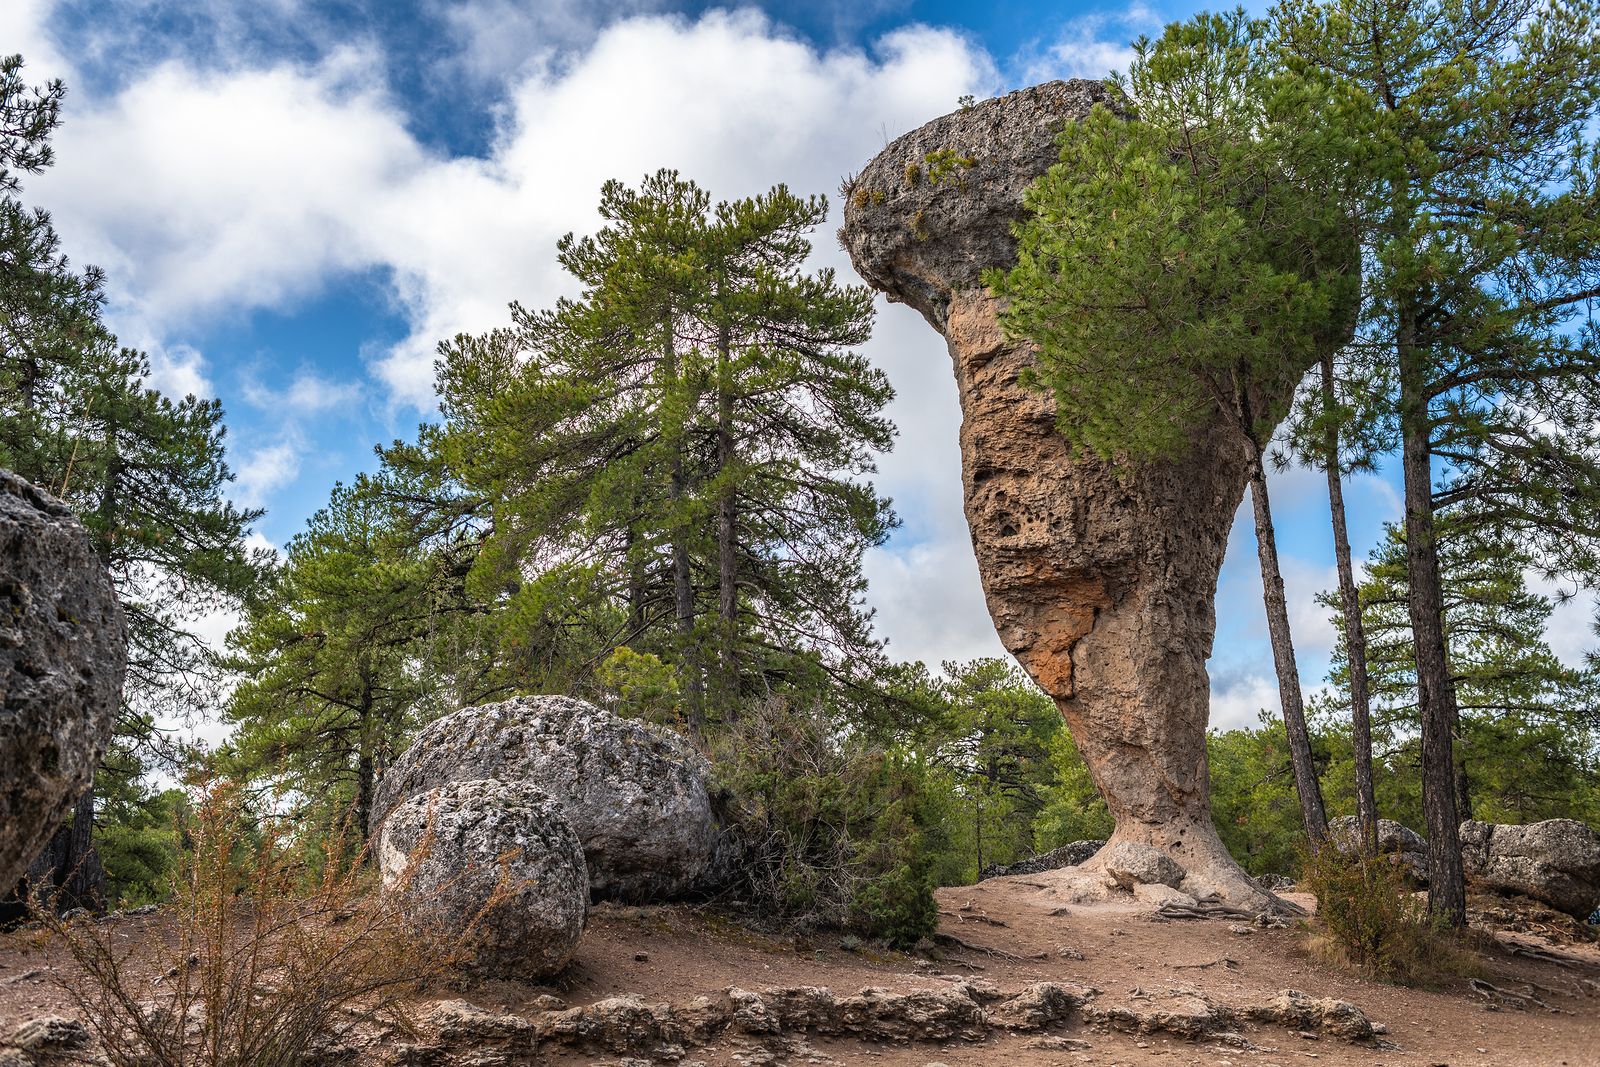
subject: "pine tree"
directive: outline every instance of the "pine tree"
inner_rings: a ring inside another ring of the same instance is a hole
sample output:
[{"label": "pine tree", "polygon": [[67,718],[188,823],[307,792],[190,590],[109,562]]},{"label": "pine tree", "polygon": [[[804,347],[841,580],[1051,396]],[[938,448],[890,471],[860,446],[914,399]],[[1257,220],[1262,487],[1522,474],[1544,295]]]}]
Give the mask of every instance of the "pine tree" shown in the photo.
[{"label": "pine tree", "polygon": [[821,669],[845,673],[876,651],[860,601],[860,554],[888,534],[893,514],[858,476],[872,471],[870,453],[889,447],[892,431],[880,412],[892,394],[884,377],[852,349],[867,338],[872,308],[865,288],[840,286],[830,271],[804,272],[809,232],[825,218],[825,202],[795,197],[781,186],[760,197],[712,206],[708,193],[664,170],[634,190],[613,181],[602,190],[600,232],[559,242],[559,261],[582,286],[581,294],[537,313],[514,304],[512,327],[442,345],[438,368],[444,423],[424,430],[418,447],[386,453],[396,468],[435,472],[485,532],[472,588],[499,618],[513,657],[538,649],[539,664],[524,663],[520,685],[582,684],[617,647],[659,656],[678,667],[690,729],[703,737],[710,718],[731,718],[744,691]]},{"label": "pine tree", "polygon": [[[441,635],[467,607],[460,594],[455,553],[421,543],[392,500],[392,487],[363,475],[349,486],[335,486],[328,503],[288,545],[270,588],[251,601],[244,624],[231,635],[232,665],[242,679],[225,706],[224,719],[238,726],[222,754],[223,766],[242,780],[271,781],[313,807],[330,807],[335,818],[348,809],[358,826],[367,826],[375,781],[415,728],[457,698],[446,681],[461,674],[460,661],[437,655]],[[466,693],[460,703],[475,703],[478,694]]]},{"label": "pine tree", "polygon": [[[221,405],[189,397],[174,402],[144,385],[151,371],[145,355],[120,347],[101,321],[102,279],[97,270],[75,271],[59,250],[59,239],[47,213],[21,205],[20,178],[52,162],[48,137],[60,121],[61,84],[30,92],[23,84],[19,56],[0,63],[0,463],[63,498],[83,521],[122,601],[129,625],[129,671],[117,736],[147,747],[162,745],[158,720],[191,718],[209,706],[219,679],[211,654],[191,628],[198,617],[212,608],[237,602],[256,582],[263,559],[244,544],[249,526],[261,513],[234,507],[222,494],[232,475],[225,464]],[[33,880],[67,888],[61,903],[101,903],[104,881],[90,848],[95,807],[92,787],[76,804],[73,816],[35,866]]]},{"label": "pine tree", "polygon": [[1600,155],[1590,133],[1600,102],[1600,44],[1591,0],[1493,0],[1467,5],[1427,1],[1285,0],[1274,13],[1289,71],[1325,101],[1304,119],[1329,148],[1323,174],[1334,175],[1355,194],[1353,217],[1360,221],[1367,296],[1356,346],[1367,383],[1390,390],[1384,405],[1400,448],[1404,486],[1408,608],[1418,682],[1430,871],[1430,908],[1456,925],[1464,923],[1465,891],[1460,860],[1453,746],[1459,707],[1448,663],[1436,512],[1477,496],[1494,496],[1498,523],[1518,528],[1524,544],[1540,542],[1552,565],[1580,574],[1593,562],[1600,491],[1593,429],[1600,350],[1592,325],[1573,320],[1600,292]]},{"label": "pine tree", "polygon": [[[1525,580],[1535,569],[1529,553],[1512,537],[1471,521],[1471,514],[1444,519],[1438,529],[1448,666],[1461,713],[1454,739],[1453,797],[1462,817],[1517,822],[1591,815],[1600,785],[1600,677],[1592,665],[1577,668],[1560,662],[1544,639],[1554,606],[1549,598],[1529,591]],[[1360,594],[1369,650],[1376,731],[1389,749],[1414,755],[1420,717],[1416,663],[1409,619],[1407,552],[1403,527],[1391,525],[1372,554]],[[1346,665],[1342,647],[1334,668],[1336,682]]]},{"label": "pine tree", "polygon": [[1265,456],[1272,429],[1285,413],[1270,399],[1295,383],[1303,367],[1331,353],[1346,338],[1358,295],[1349,226],[1340,198],[1298,180],[1302,158],[1322,150],[1307,142],[1297,118],[1307,105],[1300,87],[1274,75],[1266,24],[1237,13],[1171,25],[1158,42],[1139,41],[1119,111],[1101,107],[1061,134],[1061,161],[1027,191],[1017,267],[988,281],[1008,303],[1000,318],[1009,330],[1040,344],[1037,381],[1056,396],[1060,431],[1074,444],[1109,460],[1135,463],[1175,453],[1200,426],[1219,418],[1232,427],[1252,460],[1251,489],[1269,629],[1306,831],[1315,844],[1325,835],[1325,816],[1305,721],[1265,476]]}]

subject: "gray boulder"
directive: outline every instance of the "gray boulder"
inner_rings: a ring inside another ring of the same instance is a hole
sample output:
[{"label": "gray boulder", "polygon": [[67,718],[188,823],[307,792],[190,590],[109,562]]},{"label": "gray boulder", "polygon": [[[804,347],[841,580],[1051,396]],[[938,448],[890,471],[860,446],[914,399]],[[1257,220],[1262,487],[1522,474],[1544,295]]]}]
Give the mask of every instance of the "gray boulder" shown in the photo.
[{"label": "gray boulder", "polygon": [[1005,865],[992,865],[985,868],[982,877],[987,878],[1032,874],[1080,865],[1094,856],[1105,844],[1105,840],[1079,840],[1059,847],[1046,853]]},{"label": "gray boulder", "polygon": [[109,737],[120,700],[126,663],[125,622],[114,589],[84,530],[63,503],[10,472],[0,470],[0,767],[6,781],[0,791],[0,892],[15,884],[50,837],[76,797],[86,788]]},{"label": "gray boulder", "polygon": [[376,828],[392,808],[410,797],[450,781],[496,778],[533,784],[557,802],[583,845],[593,897],[639,903],[676,897],[695,890],[711,862],[719,833],[713,814],[709,764],[684,738],[664,728],[621,718],[581,700],[559,696],[530,696],[458,711],[440,719],[425,728],[379,782],[372,811]]},{"label": "gray boulder", "polygon": [[[1413,880],[1419,884],[1427,884],[1427,845],[1423,837],[1396,821],[1379,818],[1378,823],[1378,851],[1380,855],[1391,856],[1406,867]],[[1343,853],[1351,854],[1359,850],[1359,836],[1358,821],[1355,816],[1341,816],[1328,821],[1329,840]]]},{"label": "gray boulder", "polygon": [[583,931],[587,913],[588,879],[580,843],[556,803],[529,784],[490,780],[453,782],[412,797],[390,813],[381,833],[377,854],[385,892],[393,894],[407,918],[423,934],[461,943],[471,954],[470,968],[487,977],[537,979],[557,973],[570,959]]},{"label": "gray boulder", "polygon": [[1584,920],[1600,906],[1600,833],[1575,820],[1555,819],[1524,825],[1495,824],[1472,820],[1461,823],[1460,832],[1464,867],[1470,884],[1502,893],[1524,895]]},{"label": "gray boulder", "polygon": [[1154,847],[1137,842],[1121,841],[1111,846],[1102,853],[1102,864],[1110,884],[1130,891],[1139,885],[1161,885],[1178,888],[1186,876],[1185,869],[1164,852]]}]

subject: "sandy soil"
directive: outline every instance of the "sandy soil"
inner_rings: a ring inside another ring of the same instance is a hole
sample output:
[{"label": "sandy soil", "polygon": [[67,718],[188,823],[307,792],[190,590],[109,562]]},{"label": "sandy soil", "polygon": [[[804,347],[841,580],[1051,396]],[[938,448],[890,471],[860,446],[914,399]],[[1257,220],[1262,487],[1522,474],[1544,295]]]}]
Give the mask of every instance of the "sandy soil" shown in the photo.
[{"label": "sandy soil", "polygon": [[[878,1064],[884,1067],[975,1064],[1062,1065],[1345,1065],[1423,1067],[1600,1067],[1600,946],[1552,943],[1534,934],[1499,934],[1502,941],[1557,953],[1564,964],[1494,952],[1484,955],[1484,977],[1496,986],[1541,999],[1548,1007],[1496,1004],[1463,982],[1435,993],[1383,985],[1341,972],[1307,956],[1300,930],[1247,928],[1226,920],[1156,920],[1140,905],[1067,905],[1048,874],[1006,878],[940,892],[942,930],[972,947],[945,948],[933,958],[842,947],[837,935],[804,939],[752,933],[726,913],[705,907],[596,908],[577,958],[558,982],[544,987],[488,982],[464,996],[487,1011],[532,1013],[534,998],[552,993],[574,1006],[625,993],[676,1004],[733,985],[753,990],[794,985],[828,986],[843,996],[869,985],[899,991],[937,987],[954,976],[987,980],[1008,993],[1041,979],[1099,989],[1103,999],[1136,1002],[1182,986],[1197,989],[1215,1001],[1235,1006],[1262,1002],[1284,988],[1349,1000],[1387,1028],[1387,1049],[1361,1046],[1272,1026],[1245,1027],[1252,1049],[1153,1034],[1141,1036],[1069,1026],[1044,1037],[998,1033],[984,1041],[903,1045],[815,1039],[797,1056],[771,1061],[747,1038],[730,1035],[711,1047],[690,1050],[687,1061],[727,1067],[765,1062]],[[0,1032],[40,1014],[70,1014],[65,996],[51,980],[70,966],[58,951],[25,931],[0,936]],[[147,918],[118,919],[117,935],[137,942]],[[593,1056],[570,1053],[551,1062],[608,1062]]]}]

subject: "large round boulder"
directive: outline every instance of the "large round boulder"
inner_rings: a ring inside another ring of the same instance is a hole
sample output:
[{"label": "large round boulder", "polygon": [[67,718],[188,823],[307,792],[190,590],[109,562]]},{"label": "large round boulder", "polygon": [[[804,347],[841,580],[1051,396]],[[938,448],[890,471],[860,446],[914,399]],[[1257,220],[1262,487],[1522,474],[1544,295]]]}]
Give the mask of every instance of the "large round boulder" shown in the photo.
[{"label": "large round boulder", "polygon": [[528,784],[489,779],[453,782],[412,797],[392,811],[381,832],[377,854],[385,891],[393,895],[410,922],[426,934],[459,943],[471,955],[470,967],[484,977],[538,979],[556,973],[567,964],[581,937],[587,913],[588,881],[581,845],[555,802]]},{"label": "large round boulder", "polygon": [[694,889],[710,864],[718,833],[709,786],[710,765],[685,739],[669,730],[617,716],[582,700],[559,696],[530,696],[458,711],[429,724],[380,780],[372,809],[375,827],[406,798],[450,781],[492,777],[533,784],[557,802],[582,843],[594,898],[642,902],[674,898]]},{"label": "large round boulder", "polygon": [[0,470],[0,763],[5,781],[0,786],[0,891],[14,885],[50,837],[76,797],[87,787],[109,736],[121,696],[126,660],[125,622],[114,589],[83,528],[63,503],[11,472]]},{"label": "large round boulder", "polygon": [[1563,818],[1522,825],[1495,824],[1473,820],[1461,823],[1460,832],[1464,869],[1470,883],[1496,892],[1525,895],[1581,919],[1600,909],[1600,833],[1580,822]]}]

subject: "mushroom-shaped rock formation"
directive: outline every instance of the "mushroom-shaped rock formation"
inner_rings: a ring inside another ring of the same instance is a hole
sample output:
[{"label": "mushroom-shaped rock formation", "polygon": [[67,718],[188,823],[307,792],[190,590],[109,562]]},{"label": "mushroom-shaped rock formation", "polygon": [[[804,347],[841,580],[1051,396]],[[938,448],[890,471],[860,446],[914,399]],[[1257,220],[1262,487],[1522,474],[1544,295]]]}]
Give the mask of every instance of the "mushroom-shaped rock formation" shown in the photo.
[{"label": "mushroom-shaped rock formation", "polygon": [[471,969],[486,977],[536,980],[560,971],[570,959],[580,939],[587,915],[588,879],[581,843],[566,821],[559,805],[529,784],[488,779],[452,782],[412,797],[392,811],[382,830],[377,855],[385,891],[394,895],[407,918],[422,931],[458,943],[469,953]]},{"label": "mushroom-shaped rock formation", "polygon": [[[1058,160],[1057,136],[1066,123],[1082,119],[1105,94],[1101,83],[1081,80],[1045,84],[958,110],[896,139],[849,184],[841,240],[863,278],[894,300],[913,306],[946,338],[959,390],[965,506],[988,606],[1002,641],[1041,687],[1055,699],[1117,824],[1109,846],[1078,870],[1103,876],[1104,859],[1121,843],[1152,846],[1181,867],[1183,891],[1256,908],[1274,903],[1230,858],[1211,824],[1205,735],[1209,706],[1208,659],[1215,629],[1214,595],[1227,537],[1248,480],[1249,456],[1237,433],[1218,420],[1196,432],[1183,455],[1125,470],[1074,454],[1055,426],[1054,398],[1019,384],[1019,374],[1034,361],[1034,346],[1007,338],[997,319],[998,303],[981,282],[981,271],[1015,263],[1013,225],[1023,216],[1023,189]],[[1282,401],[1306,367],[1285,368]]]},{"label": "mushroom-shaped rock formation", "polygon": [[125,622],[114,589],[84,530],[63,503],[10,472],[0,470],[0,776],[0,892],[13,886],[50,837],[76,797],[87,787],[109,736],[121,695],[126,661]]}]

